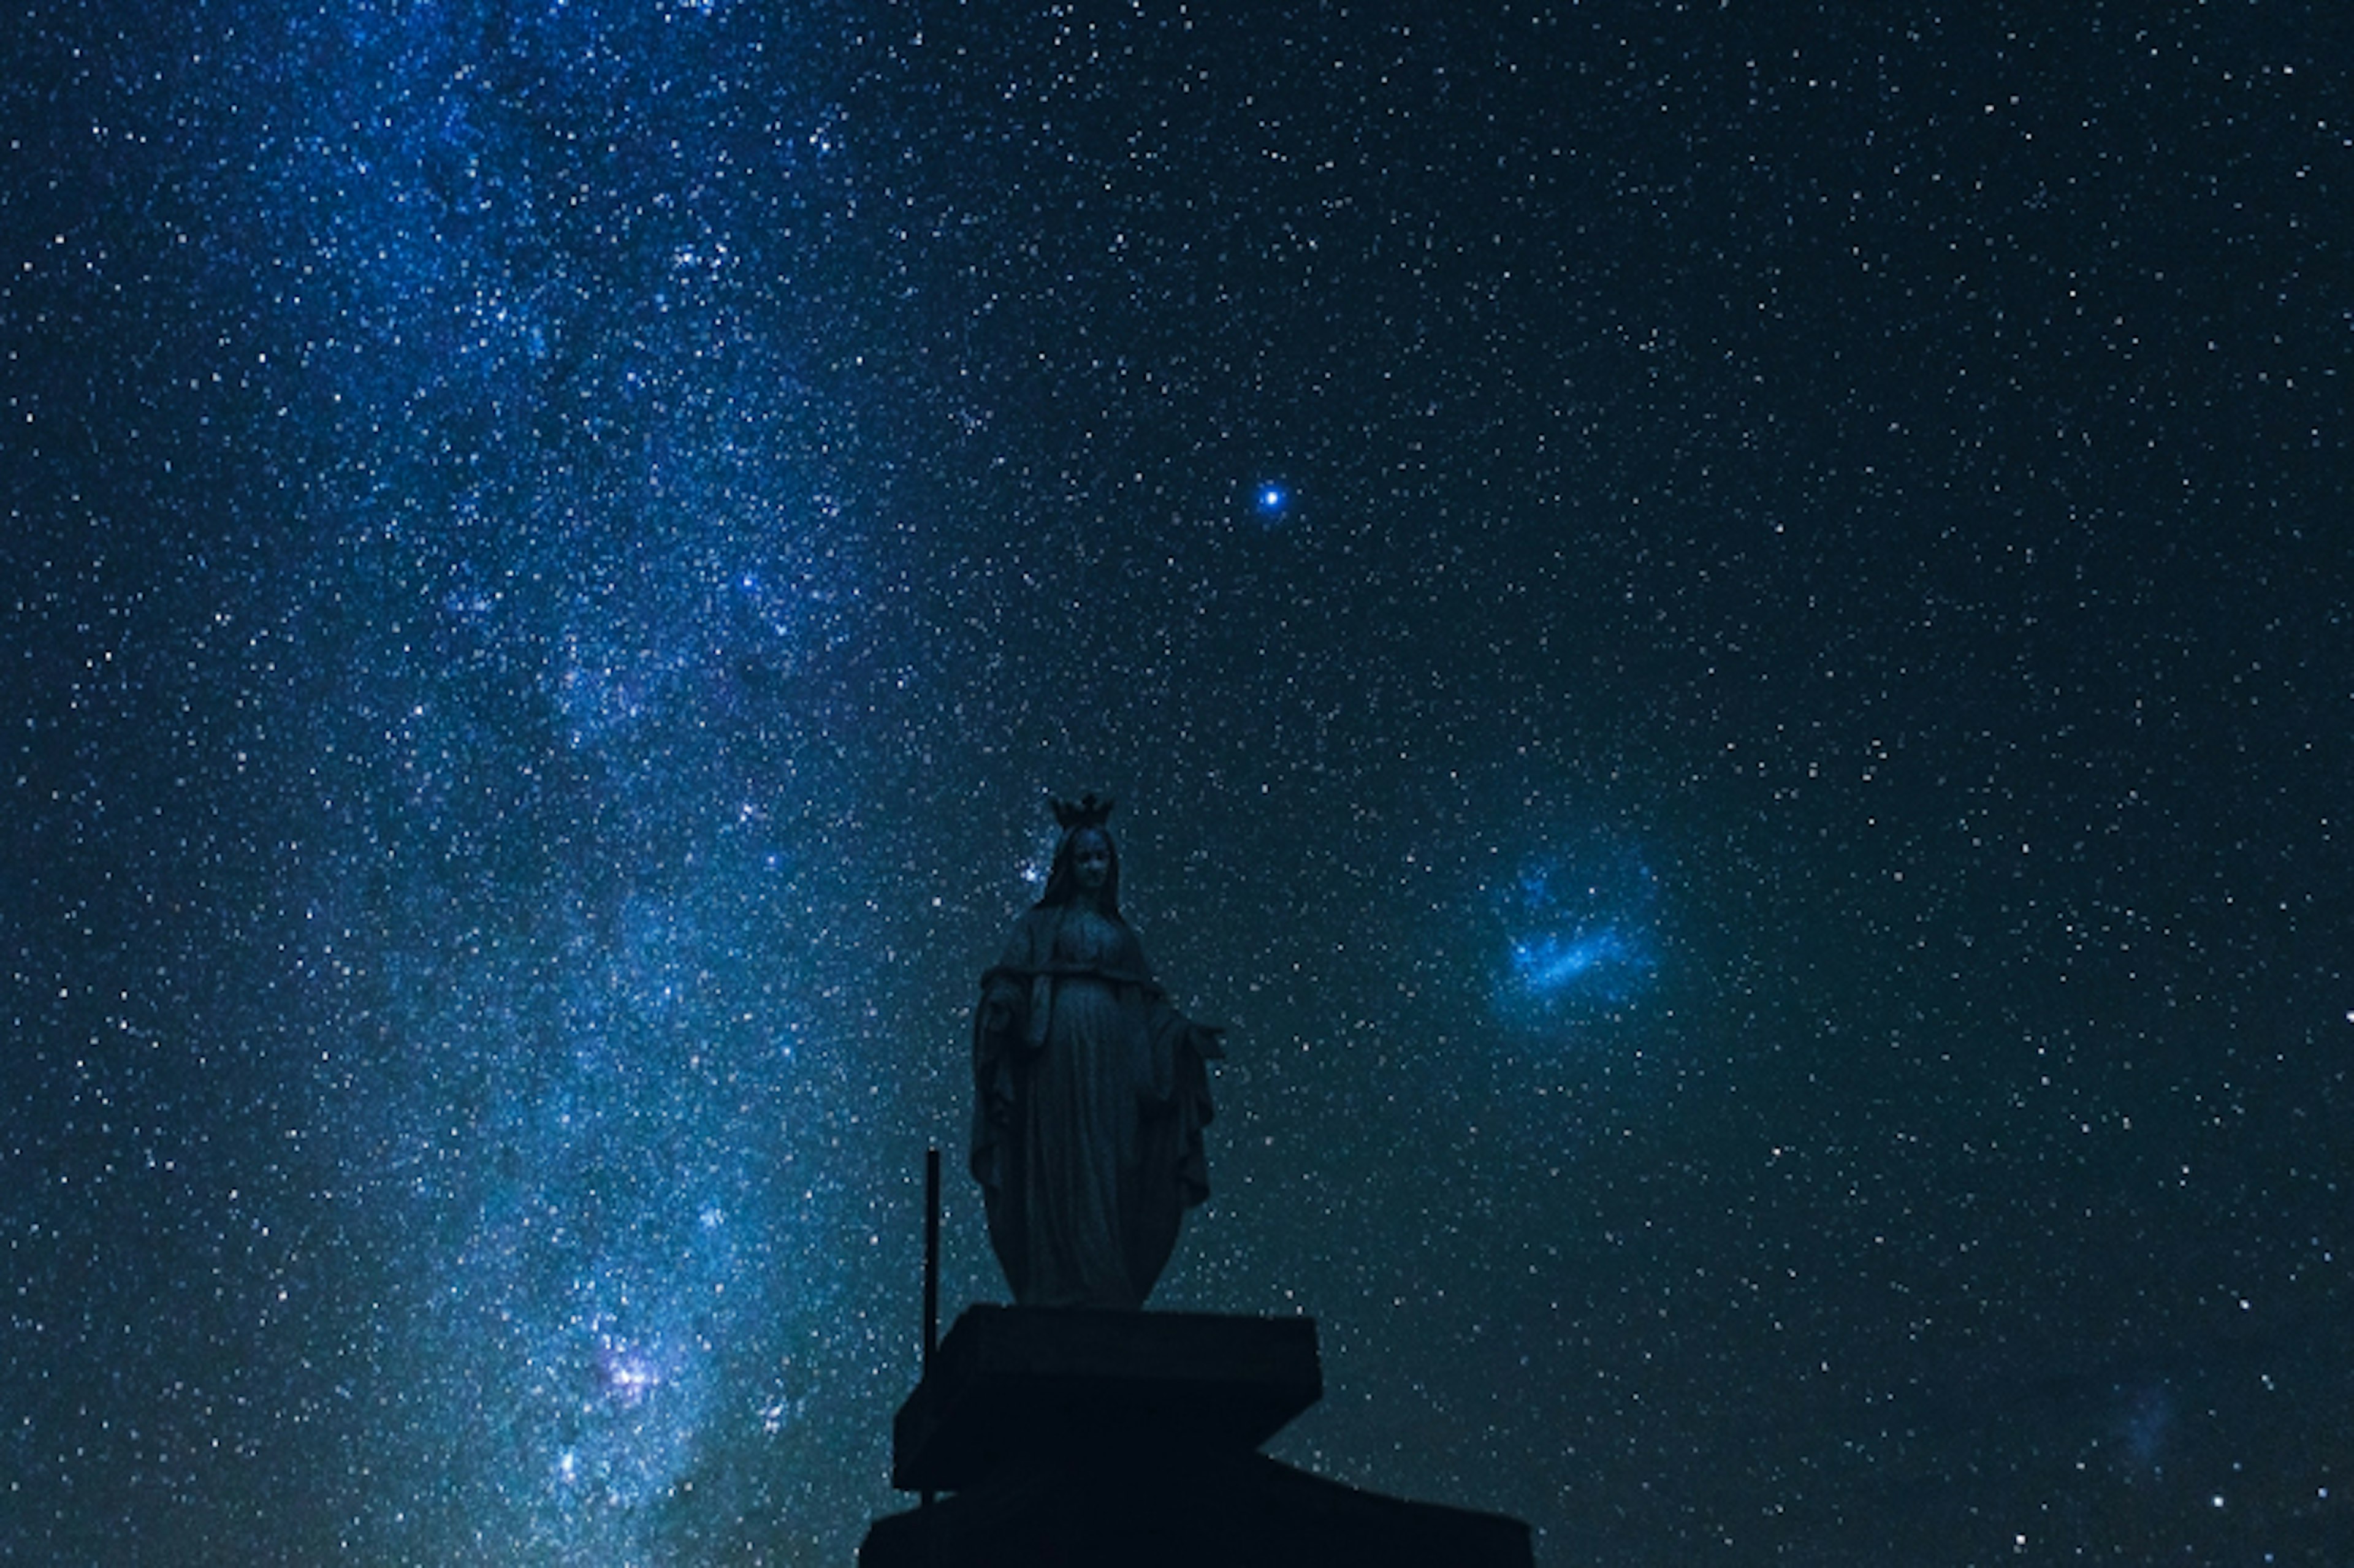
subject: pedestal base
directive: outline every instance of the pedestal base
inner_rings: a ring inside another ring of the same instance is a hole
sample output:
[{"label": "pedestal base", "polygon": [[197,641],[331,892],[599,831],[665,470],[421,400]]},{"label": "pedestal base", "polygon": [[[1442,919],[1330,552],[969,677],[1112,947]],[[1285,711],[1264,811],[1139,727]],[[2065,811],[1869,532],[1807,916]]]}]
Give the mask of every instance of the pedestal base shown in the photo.
[{"label": "pedestal base", "polygon": [[894,1486],[905,1491],[950,1491],[984,1483],[1001,1463],[1043,1453],[1163,1450],[1202,1453],[1252,1452],[1321,1396],[1314,1320],[1111,1310],[1025,1308],[978,1306],[964,1311],[935,1354],[931,1370],[894,1421]]},{"label": "pedestal base", "polygon": [[894,1483],[904,1490],[954,1491],[955,1497],[875,1521],[859,1555],[860,1568],[975,1568],[981,1564],[1117,1564],[1120,1568],[1293,1568],[1331,1563],[1358,1568],[1527,1568],[1532,1559],[1527,1525],[1502,1517],[1378,1496],[1310,1475],[1254,1451],[1321,1393],[1312,1320],[975,1307],[961,1317],[895,1424]]}]

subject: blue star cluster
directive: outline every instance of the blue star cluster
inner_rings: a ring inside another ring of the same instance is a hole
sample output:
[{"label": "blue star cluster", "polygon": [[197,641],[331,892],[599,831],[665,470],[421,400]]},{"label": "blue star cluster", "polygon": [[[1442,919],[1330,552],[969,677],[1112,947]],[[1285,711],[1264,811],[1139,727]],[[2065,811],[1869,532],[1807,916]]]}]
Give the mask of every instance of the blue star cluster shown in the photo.
[{"label": "blue star cluster", "polygon": [[[0,155],[0,1563],[843,1564],[889,1490],[888,1415],[915,1379],[921,1156],[962,1145],[971,986],[1044,868],[1047,790],[1117,793],[1126,906],[1188,1012],[1228,1026],[1211,1180],[1156,1306],[1319,1318],[1329,1393],[1273,1450],[1342,1482],[1527,1518],[1543,1563],[2332,1561],[2354,1530],[2354,1385],[2333,1329],[2354,1305],[2342,1130],[2354,1106],[2344,525],[2349,126],[2341,26],[2263,2],[2169,17],[1604,1],[1448,16],[1373,7],[756,5],[741,0],[214,0],[173,9],[68,0],[10,19]],[[947,1302],[1002,1298],[968,1183],[949,1181]]]}]

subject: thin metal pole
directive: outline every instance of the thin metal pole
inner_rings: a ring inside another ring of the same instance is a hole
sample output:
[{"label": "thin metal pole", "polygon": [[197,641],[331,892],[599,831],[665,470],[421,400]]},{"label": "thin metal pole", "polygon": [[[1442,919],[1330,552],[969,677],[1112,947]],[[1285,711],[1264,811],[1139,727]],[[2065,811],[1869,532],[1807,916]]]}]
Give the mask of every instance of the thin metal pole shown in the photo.
[{"label": "thin metal pole", "polygon": [[926,1162],[926,1217],[924,1247],[922,1365],[925,1375],[929,1373],[938,1336],[941,1161],[940,1150],[936,1146],[928,1150]]},{"label": "thin metal pole", "polygon": [[[938,1277],[940,1216],[940,1151],[937,1146],[928,1149],[925,1170],[925,1216],[922,1325],[922,1388],[926,1398],[930,1396],[929,1380],[938,1334]],[[935,1500],[936,1492],[926,1489],[921,1494],[921,1505],[928,1509]]]}]

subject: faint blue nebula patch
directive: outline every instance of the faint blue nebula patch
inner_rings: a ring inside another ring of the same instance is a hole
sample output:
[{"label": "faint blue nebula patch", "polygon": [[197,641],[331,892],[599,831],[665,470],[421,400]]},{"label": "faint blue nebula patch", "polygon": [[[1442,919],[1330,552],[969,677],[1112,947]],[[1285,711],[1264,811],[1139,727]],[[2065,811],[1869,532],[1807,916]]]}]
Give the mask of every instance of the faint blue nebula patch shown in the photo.
[{"label": "faint blue nebula patch", "polygon": [[2161,1472],[2176,1426],[2177,1408],[2171,1391],[2162,1383],[2144,1383],[2121,1391],[2112,1423],[2119,1456],[2126,1472],[2134,1476],[2153,1477]]},{"label": "faint blue nebula patch", "polygon": [[1616,1017],[1637,1004],[1655,987],[1660,965],[1660,896],[1658,873],[1637,847],[1612,835],[1593,832],[1547,845],[1528,856],[1502,896],[1506,949],[1497,991],[1499,1010],[1509,1022],[1533,1029]]}]

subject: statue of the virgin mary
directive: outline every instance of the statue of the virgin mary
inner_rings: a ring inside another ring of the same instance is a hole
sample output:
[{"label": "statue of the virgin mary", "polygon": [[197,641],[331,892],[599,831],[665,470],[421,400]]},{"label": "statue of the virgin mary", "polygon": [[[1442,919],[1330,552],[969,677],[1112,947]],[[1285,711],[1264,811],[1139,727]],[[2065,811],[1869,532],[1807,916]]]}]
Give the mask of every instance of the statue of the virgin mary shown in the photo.
[{"label": "statue of the virgin mary", "polygon": [[1185,1019],[1154,979],[1139,938],[1119,908],[1119,856],[1105,825],[1115,803],[1090,794],[1076,802],[1054,802],[1061,834],[1044,895],[1017,923],[999,961],[983,974],[973,1029],[976,1098],[970,1167],[983,1189],[991,1240],[1019,1305],[1139,1308],[1170,1259],[1184,1213],[1208,1196],[1203,1128],[1213,1118],[1205,1060],[1223,1056],[1220,1031]]}]

